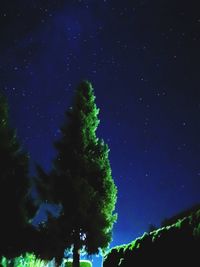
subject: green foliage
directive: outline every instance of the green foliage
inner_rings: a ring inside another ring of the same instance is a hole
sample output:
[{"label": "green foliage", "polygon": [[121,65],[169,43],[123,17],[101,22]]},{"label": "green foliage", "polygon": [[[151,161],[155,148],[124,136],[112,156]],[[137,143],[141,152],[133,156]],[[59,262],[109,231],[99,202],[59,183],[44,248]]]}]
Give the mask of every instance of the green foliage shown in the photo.
[{"label": "green foliage", "polygon": [[9,259],[9,260],[4,257],[2,257],[0,264],[4,267],[43,267],[48,263],[42,260],[38,259],[37,259],[35,255],[30,253],[26,253],[25,256],[20,256],[13,259]]},{"label": "green foliage", "polygon": [[62,205],[62,217],[57,226],[63,233],[61,243],[66,243],[66,245],[74,245],[76,251],[83,247],[89,254],[98,253],[100,248],[105,249],[111,240],[113,223],[117,220],[114,211],[115,207],[117,190],[113,180],[109,158],[109,148],[104,141],[96,137],[96,131],[99,124],[98,114],[99,110],[95,103],[95,97],[93,89],[89,82],[85,81],[78,86],[72,108],[66,112],[66,120],[64,124],[61,128],[62,136],[55,144],[58,154],[54,162],[53,169],[50,174],[47,174],[39,167],[39,186],[38,188],[43,199]]},{"label": "green foliage", "polygon": [[170,218],[168,218],[162,221],[161,226],[165,227],[166,226],[171,225],[177,222],[177,220],[180,220],[186,217],[187,217],[192,214],[198,212],[196,211],[200,211],[200,204],[196,204],[194,205],[190,208],[181,212]]},{"label": "green foliage", "polygon": [[[80,267],[92,267],[92,263],[90,261],[86,260],[81,260],[80,263]],[[65,262],[65,267],[72,267],[72,260],[69,260]]]},{"label": "green foliage", "polygon": [[[181,219],[177,219],[177,221],[171,225],[160,228],[149,233],[145,233],[142,237],[138,238],[131,243],[126,245],[119,246],[111,250],[105,255],[103,267],[118,267],[116,266],[129,267],[135,265],[144,266],[148,258],[148,265],[157,266],[162,266],[163,264],[166,266],[173,266],[174,261],[179,263],[179,265],[184,265],[188,262],[188,266],[198,266],[194,264],[198,261],[199,256],[200,236],[200,210],[198,210],[185,217],[181,217]],[[161,261],[155,260],[159,258],[163,260]]]},{"label": "green foliage", "polygon": [[[17,139],[15,131],[11,129],[9,125],[8,106],[5,98],[0,94],[0,209],[1,213],[0,228],[0,235],[1,239],[0,246],[0,255],[12,256],[22,253],[27,245],[26,241],[28,223],[31,218],[33,205],[32,205],[28,195],[30,189],[30,185],[28,177],[28,163],[29,157],[22,149]],[[20,245],[18,242],[20,239]],[[28,212],[31,211],[31,214]]]},{"label": "green foliage", "polygon": [[194,229],[194,230],[193,234],[195,238],[200,238],[200,222]]},{"label": "green foliage", "polygon": [[2,257],[0,261],[0,265],[3,267],[7,267],[8,265],[8,259],[7,261],[6,257]]}]

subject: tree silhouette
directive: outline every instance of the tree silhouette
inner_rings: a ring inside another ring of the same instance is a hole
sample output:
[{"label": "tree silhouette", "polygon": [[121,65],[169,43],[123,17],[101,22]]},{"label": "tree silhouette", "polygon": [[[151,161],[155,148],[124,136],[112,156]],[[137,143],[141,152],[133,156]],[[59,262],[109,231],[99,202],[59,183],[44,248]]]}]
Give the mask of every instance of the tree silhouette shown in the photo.
[{"label": "tree silhouette", "polygon": [[58,154],[54,162],[53,169],[48,176],[40,169],[39,190],[43,197],[54,202],[62,205],[62,220],[59,221],[62,225],[63,233],[62,238],[66,238],[66,245],[70,244],[73,248],[73,267],[79,267],[80,251],[83,247],[88,254],[93,254],[98,253],[100,248],[105,249],[111,240],[113,223],[115,222],[117,215],[113,214],[115,207],[117,190],[112,178],[111,169],[109,161],[109,151],[108,147],[103,140],[97,138],[96,131],[99,123],[98,116],[99,110],[96,106],[94,92],[92,86],[88,81],[83,81],[77,89],[73,105],[66,113],[67,119],[63,127],[61,127],[62,136],[59,141],[55,144]]},{"label": "tree silhouette", "polygon": [[16,137],[16,133],[9,127],[8,110],[7,100],[0,94],[0,210],[1,214],[0,225],[0,235],[1,239],[0,246],[0,255],[6,255],[9,257],[20,254],[26,248],[26,235],[30,229],[28,225],[30,217],[32,217],[35,211],[28,195],[30,187],[28,177],[28,155],[23,152]]}]

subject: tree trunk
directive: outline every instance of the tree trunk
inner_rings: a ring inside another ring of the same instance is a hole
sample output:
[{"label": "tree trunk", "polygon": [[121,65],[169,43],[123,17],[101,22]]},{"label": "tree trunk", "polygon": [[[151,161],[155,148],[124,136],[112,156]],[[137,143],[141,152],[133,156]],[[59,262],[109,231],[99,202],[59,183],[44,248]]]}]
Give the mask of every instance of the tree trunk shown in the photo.
[{"label": "tree trunk", "polygon": [[73,267],[80,267],[80,240],[79,231],[76,231],[74,234],[74,241],[73,256]]}]

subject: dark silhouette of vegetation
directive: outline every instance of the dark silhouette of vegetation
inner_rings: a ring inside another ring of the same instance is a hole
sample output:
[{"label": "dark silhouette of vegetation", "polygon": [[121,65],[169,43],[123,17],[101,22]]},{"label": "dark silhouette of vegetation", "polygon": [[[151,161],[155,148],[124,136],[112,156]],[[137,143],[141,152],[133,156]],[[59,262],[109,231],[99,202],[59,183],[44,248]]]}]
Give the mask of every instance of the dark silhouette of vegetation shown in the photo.
[{"label": "dark silhouette of vegetation", "polygon": [[142,266],[146,266],[147,264],[150,266],[173,266],[176,264],[179,266],[199,266],[199,258],[200,236],[200,209],[199,209],[188,216],[177,220],[174,224],[164,227],[157,229],[150,233],[145,233],[142,237],[138,238],[131,243],[126,245],[119,246],[112,249],[105,257],[103,267],[114,267],[121,266],[119,267]]},{"label": "dark silhouette of vegetation", "polygon": [[149,233],[156,230],[158,227],[157,226],[153,224],[149,224],[147,232]]},{"label": "dark silhouette of vegetation", "polygon": [[[89,82],[84,81],[78,86],[73,106],[66,112],[67,120],[61,129],[62,135],[60,140],[56,142],[57,156],[54,161],[50,173],[45,173],[41,167],[37,166],[38,175],[37,188],[42,201],[59,205],[61,210],[59,217],[54,217],[49,212],[47,222],[39,224],[37,228],[32,227],[31,221],[37,209],[33,204],[30,194],[31,185],[28,173],[29,157],[22,149],[17,139],[15,131],[10,128],[7,103],[4,97],[0,94],[0,208],[1,212],[0,229],[0,265],[13,266],[22,261],[30,263],[35,266],[43,266],[46,262],[55,258],[57,266],[61,263],[66,249],[73,249],[73,261],[66,263],[70,266],[80,267],[80,254],[82,249],[89,254],[94,254],[106,249],[111,240],[113,225],[116,219],[114,212],[116,200],[117,190],[112,177],[109,159],[109,150],[104,141],[97,138],[96,131],[99,123],[98,116],[99,111],[96,106],[93,88]],[[200,205],[196,205],[191,208],[163,221],[160,229],[153,225],[149,225],[148,233],[128,244],[113,248],[104,258],[104,267],[113,267],[117,266],[128,267],[136,265],[145,267],[147,262],[151,266],[173,266],[176,262],[179,265],[198,266],[198,261],[200,242]]]},{"label": "dark silhouette of vegetation", "polygon": [[111,175],[111,169],[108,157],[109,153],[108,147],[103,140],[98,139],[96,135],[96,130],[99,124],[98,115],[99,111],[95,103],[95,98],[92,86],[89,82],[85,81],[81,83],[77,89],[73,107],[66,112],[67,120],[61,129],[62,135],[61,139],[55,144],[58,154],[54,162],[53,169],[48,175],[38,166],[39,179],[38,180],[38,189],[43,200],[62,205],[61,217],[53,222],[53,227],[46,225],[50,234],[55,233],[56,242],[58,253],[57,261],[62,256],[65,247],[73,247],[73,267],[79,267],[80,250],[83,249],[89,254],[93,254],[98,253],[100,248],[105,249],[111,240],[113,224],[117,217],[113,214],[115,207],[117,190]]},{"label": "dark silhouette of vegetation", "polygon": [[191,207],[169,218],[164,219],[161,223],[161,227],[167,226],[172,224],[176,223],[176,221],[188,216],[192,213],[197,212],[195,211],[200,210],[200,204],[196,204]]},{"label": "dark silhouette of vegetation", "polygon": [[22,149],[17,139],[15,131],[10,128],[9,124],[8,107],[6,99],[0,94],[0,210],[1,214],[0,225],[0,256],[13,257],[19,255],[25,251],[30,247],[28,237],[30,233],[31,236],[34,231],[31,225],[29,224],[30,220],[35,214],[36,210],[30,197],[29,191],[30,189],[30,181],[28,178],[28,163],[29,159],[27,154]]}]

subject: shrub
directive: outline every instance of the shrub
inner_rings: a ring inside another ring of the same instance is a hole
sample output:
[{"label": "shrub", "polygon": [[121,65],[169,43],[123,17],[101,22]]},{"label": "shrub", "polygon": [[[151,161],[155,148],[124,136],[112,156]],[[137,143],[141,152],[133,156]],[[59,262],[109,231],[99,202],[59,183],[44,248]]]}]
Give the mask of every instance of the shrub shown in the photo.
[{"label": "shrub", "polygon": [[[90,261],[86,260],[80,260],[80,267],[92,267],[92,263]],[[65,263],[65,267],[72,267],[72,260],[67,260]]]},{"label": "shrub", "polygon": [[44,267],[47,263],[45,261],[38,259],[37,259],[35,255],[30,253],[26,253],[23,257],[22,255],[13,259],[7,259],[4,257],[3,256],[0,262],[0,266],[7,267],[40,267]]},{"label": "shrub", "polygon": [[176,261],[180,267],[182,265],[194,266],[198,266],[197,263],[199,258],[200,236],[200,210],[191,213],[191,214],[186,217],[182,217],[175,222],[169,226],[165,226],[159,229],[153,231],[149,233],[145,233],[142,237],[136,239],[129,244],[116,247],[117,248],[112,248],[104,258],[103,266],[106,267],[128,267],[136,265],[141,266],[145,266],[147,261],[149,266],[173,266]]}]

